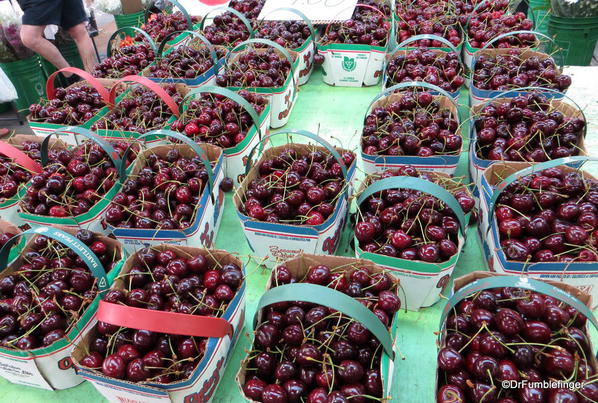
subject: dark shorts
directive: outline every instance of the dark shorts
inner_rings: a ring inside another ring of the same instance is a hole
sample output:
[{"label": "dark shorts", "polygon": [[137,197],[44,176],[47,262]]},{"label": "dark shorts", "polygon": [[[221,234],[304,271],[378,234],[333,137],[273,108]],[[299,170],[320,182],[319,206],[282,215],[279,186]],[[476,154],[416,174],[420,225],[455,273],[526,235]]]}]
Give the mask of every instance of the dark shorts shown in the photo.
[{"label": "dark shorts", "polygon": [[18,0],[19,3],[24,13],[22,20],[23,25],[43,26],[50,25],[57,25],[67,30],[83,22],[88,21],[83,4],[83,0]]}]

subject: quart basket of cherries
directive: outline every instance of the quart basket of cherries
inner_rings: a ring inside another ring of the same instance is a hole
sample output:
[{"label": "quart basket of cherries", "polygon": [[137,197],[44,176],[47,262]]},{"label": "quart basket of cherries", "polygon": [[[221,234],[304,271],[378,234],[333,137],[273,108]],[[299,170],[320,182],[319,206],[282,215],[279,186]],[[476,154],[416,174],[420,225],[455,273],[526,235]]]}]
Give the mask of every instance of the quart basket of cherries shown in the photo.
[{"label": "quart basket of cherries", "polygon": [[457,104],[454,98],[439,87],[422,82],[406,82],[394,86],[382,92],[373,99],[365,115],[361,141],[361,152],[365,170],[369,174],[408,164],[420,169],[446,173],[451,175],[455,172],[460,156],[463,142],[461,132]]},{"label": "quart basket of cherries", "polygon": [[461,52],[450,42],[444,38],[432,35],[424,35],[410,38],[403,42],[400,46],[407,46],[416,42],[422,37],[428,37],[446,45],[447,49],[421,47],[415,48],[407,48],[399,47],[386,56],[386,64],[384,68],[383,89],[406,82],[415,81],[420,81],[437,86],[447,92],[454,98],[458,98],[465,83],[465,70],[461,56]]},{"label": "quart basket of cherries", "polygon": [[[156,56],[158,48],[152,38],[144,31],[136,27],[125,27],[114,32],[109,39],[107,43],[107,57],[99,63],[95,65],[92,75],[97,78],[119,79],[126,76],[138,74],[152,63]],[[131,35],[140,35],[141,40],[135,41]]]},{"label": "quart basket of cherries", "polygon": [[[415,38],[411,43],[415,42],[414,46],[448,50],[452,47],[447,47],[446,40],[457,48],[460,54],[464,40],[461,27],[457,13],[457,7],[456,2],[449,1],[425,0],[420,0],[409,2],[397,1],[395,3],[396,7],[395,14],[397,19],[396,32],[396,37],[397,47],[401,48],[406,46],[405,41]],[[442,37],[446,41],[439,41],[437,37]]]},{"label": "quart basket of cherries", "polygon": [[[187,33],[180,32],[185,30],[192,31],[199,28],[200,21],[200,17],[195,16],[191,16],[181,3],[175,0],[168,0],[166,1],[176,7],[177,11],[169,12],[154,13],[146,16],[146,22],[140,27],[157,43],[167,41],[168,46],[173,46],[179,44],[187,35]],[[138,34],[134,40],[141,41],[144,39]],[[172,34],[177,31],[179,34]]]},{"label": "quart basket of cherries", "polygon": [[[350,183],[355,173],[356,162],[354,153],[349,150],[334,148],[319,136],[303,130],[283,130],[264,137],[252,151],[247,161],[246,175],[234,197],[234,202],[248,242],[257,256],[271,258],[266,264],[272,264],[277,260],[284,260],[300,252],[312,253],[333,254],[337,247],[346,217]],[[293,139],[307,139],[311,144],[295,143],[288,139],[286,144],[272,147],[264,150],[264,144],[272,137],[281,134],[293,135]],[[260,156],[254,167],[252,158],[256,150]]]},{"label": "quart basket of cherries", "polygon": [[143,248],[127,259],[121,274],[99,303],[96,325],[87,332],[71,355],[79,375],[90,382],[110,402],[138,400],[140,394],[152,396],[154,400],[174,403],[211,401],[244,325],[245,307],[245,275],[242,261],[225,251],[169,245]]},{"label": "quart basket of cherries", "polygon": [[486,171],[482,180],[482,205],[486,211],[481,229],[484,233],[484,251],[493,270],[510,274],[524,272],[533,277],[539,277],[552,272],[562,281],[578,287],[586,287],[593,297],[597,297],[598,276],[594,270],[598,259],[598,220],[596,212],[598,207],[598,180],[581,167],[591,159],[587,157],[571,157],[537,164],[523,163],[495,164]]},{"label": "quart basket of cherries", "polygon": [[[20,226],[25,223],[19,216],[19,201],[26,195],[27,184],[32,176],[42,172],[40,147],[43,138],[32,135],[15,135],[10,137],[5,141],[0,141],[0,217],[3,219]],[[50,139],[49,146],[53,149],[62,149],[66,147],[66,143],[56,139]]]},{"label": "quart basket of cherries", "polygon": [[[6,241],[0,251],[0,266],[4,268],[0,276],[0,296],[2,300],[2,313],[0,319],[0,364],[6,368],[1,376],[14,383],[51,390],[70,388],[82,382],[82,378],[76,375],[70,359],[71,352],[87,328],[92,325],[98,302],[97,295],[107,289],[123,265],[123,252],[119,243],[113,239],[90,231],[57,227],[40,227],[20,233]],[[8,264],[8,257],[12,245],[20,243],[25,236],[31,236],[23,249],[18,254],[15,260]]]},{"label": "quart basket of cherries", "polygon": [[[45,137],[60,128],[67,126],[77,126],[89,128],[102,108],[109,104],[109,91],[116,80],[95,78],[87,72],[74,67],[66,67],[51,74],[46,83],[46,91],[47,99],[29,107],[28,123],[34,134]],[[85,79],[66,87],[55,88],[54,81],[57,75],[64,72],[69,72]],[[76,144],[76,137],[74,133],[61,133],[61,139],[70,144]]]},{"label": "quart basket of cherries", "polygon": [[143,71],[143,75],[158,83],[180,83],[192,88],[211,83],[224,65],[224,57],[228,51],[222,46],[215,47],[202,35],[193,31],[175,31],[171,35],[185,33],[189,35],[176,46],[167,47],[168,35],[161,44],[158,49],[156,61],[149,66]]},{"label": "quart basket of cherries", "polygon": [[557,281],[540,281],[524,276],[508,276],[485,272],[474,272],[455,280],[453,296],[448,300],[441,317],[437,360],[436,399],[437,403],[470,402],[579,402],[588,403],[598,401],[598,386],[594,379],[598,368],[589,335],[588,326],[598,327],[598,322],[591,309],[591,297],[577,288]]},{"label": "quart basket of cherries", "polygon": [[132,253],[147,245],[160,245],[165,238],[173,245],[201,245],[211,247],[215,239],[222,215],[224,200],[220,185],[224,176],[224,158],[222,149],[214,145],[205,143],[198,144],[182,134],[166,130],[149,132],[138,139],[149,137],[161,137],[173,141],[170,145],[156,145],[139,152],[130,172],[121,189],[114,197],[104,216],[109,231]]},{"label": "quart basket of cherries", "polygon": [[[224,6],[213,8],[205,14],[201,22],[199,31],[215,46],[223,46],[229,49],[254,36],[255,32],[251,21],[248,16],[233,7],[231,2],[231,7]],[[220,15],[214,15],[219,11]],[[242,3],[249,3],[246,0]],[[251,18],[256,18],[257,16]]]},{"label": "quart basket of cherries", "polygon": [[342,402],[393,401],[388,387],[393,375],[394,345],[397,335],[397,315],[402,303],[398,296],[399,281],[371,261],[344,257],[301,254],[274,269],[267,285],[267,290],[259,302],[253,324],[255,330],[253,344],[237,375],[237,381],[242,394],[248,402]]},{"label": "quart basket of cherries", "polygon": [[225,160],[225,176],[231,178],[236,186],[240,183],[245,172],[247,159],[250,152],[269,131],[270,113],[270,105],[267,97],[245,90],[234,92],[223,87],[203,86],[189,91],[180,107],[180,117],[169,125],[171,130],[183,133],[198,143],[207,143],[215,145],[223,149]]},{"label": "quart basket of cherries", "polygon": [[[558,66],[551,55],[535,50],[527,48],[522,49],[516,48],[488,48],[491,44],[505,36],[511,35],[511,33],[506,33],[491,40],[475,54],[470,85],[470,104],[474,106],[496,97],[514,97],[530,91],[530,87],[535,88],[547,88],[555,91],[546,91],[542,95],[559,99],[563,98],[572,81],[570,76],[563,73],[563,66]],[[536,36],[552,41],[553,39],[539,32],[535,32]]]},{"label": "quart basket of cherries", "polygon": [[[166,83],[162,84],[156,83],[146,77],[133,75],[124,77],[116,82],[110,92],[110,106],[104,108],[99,112],[96,121],[92,124],[91,129],[103,138],[115,140],[134,139],[147,132],[166,128],[180,116],[179,108],[189,89],[183,84]],[[150,138],[149,141],[155,141],[155,138]]]},{"label": "quart basket of cherries", "polygon": [[61,225],[73,228],[84,228],[99,232],[108,232],[102,225],[101,219],[110,202],[119,190],[126,175],[126,170],[120,170],[124,166],[129,166],[135,158],[135,152],[129,154],[125,164],[121,164],[121,157],[130,144],[125,142],[108,142],[86,129],[77,127],[70,127],[66,129],[88,139],[75,147],[48,147],[50,136],[46,137],[41,144],[40,148],[42,171],[31,176],[24,196],[19,200],[18,213],[21,219],[32,226],[43,225]]},{"label": "quart basket of cherries", "polygon": [[294,51],[285,49],[277,43],[267,39],[254,38],[243,42],[232,49],[226,58],[224,72],[216,77],[216,85],[235,91],[244,89],[268,97],[270,106],[270,126],[275,129],[285,125],[288,121],[298,95],[299,61],[298,55]]},{"label": "quart basket of cherries", "polygon": [[460,255],[465,240],[469,216],[475,206],[475,200],[464,184],[444,173],[419,171],[413,167],[407,165],[368,176],[364,181],[357,196],[357,221],[354,231],[356,257],[369,259],[385,268],[404,283],[405,299],[403,306],[409,310],[415,310],[432,305],[440,299],[440,294],[447,283]]},{"label": "quart basket of cherries", "polygon": [[539,88],[511,98],[495,98],[473,107],[471,113],[472,117],[470,149],[470,174],[473,182],[479,188],[484,170],[498,161],[526,161],[535,163],[578,155],[587,155],[584,143],[587,127],[587,121],[583,111],[575,101],[566,95],[560,100],[545,96],[545,92],[558,92],[547,88]]},{"label": "quart basket of cherries", "polygon": [[[269,20],[260,20],[256,22],[255,37],[272,40],[287,49],[291,50],[297,54],[298,62],[299,77],[298,84],[303,85],[308,81],[314,68],[314,58],[317,51],[315,43],[318,30],[313,25],[308,17],[303,13],[296,9],[283,7],[283,8],[272,10],[267,16]],[[300,20],[270,20],[275,17],[277,13],[287,16],[289,12],[300,18]]]},{"label": "quart basket of cherries", "polygon": [[[519,12],[512,14],[508,11],[500,10],[493,10],[488,8],[482,12],[473,12],[467,18],[467,22],[464,27],[466,35],[466,40],[464,48],[464,61],[467,68],[472,70],[474,58],[477,52],[483,48],[489,43],[488,47],[495,48],[536,48],[542,44],[535,32],[531,30],[533,27],[533,22],[526,17],[525,13]],[[484,6],[486,2],[483,1],[477,4],[476,9]]]},{"label": "quart basket of cherries", "polygon": [[[390,44],[392,27],[392,15],[390,6],[387,1],[379,0],[362,0],[356,5],[352,18],[344,22],[328,24],[317,43],[318,57],[322,63],[323,73],[322,78],[326,84],[337,86],[350,86],[354,87],[371,86],[378,84],[382,75],[385,56]],[[343,57],[338,57],[339,53]]]}]

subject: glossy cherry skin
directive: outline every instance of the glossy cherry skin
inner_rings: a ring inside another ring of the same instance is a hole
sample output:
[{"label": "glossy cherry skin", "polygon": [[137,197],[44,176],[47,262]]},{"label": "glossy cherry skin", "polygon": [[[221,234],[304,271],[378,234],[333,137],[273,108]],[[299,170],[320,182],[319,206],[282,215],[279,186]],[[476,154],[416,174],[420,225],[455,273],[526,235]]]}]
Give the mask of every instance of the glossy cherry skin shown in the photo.
[{"label": "glossy cherry skin", "polygon": [[452,348],[442,348],[438,354],[438,367],[448,372],[452,372],[458,370],[464,365],[464,361],[462,356],[459,352]]},{"label": "glossy cherry skin", "polygon": [[465,395],[462,390],[458,387],[454,385],[444,385],[438,390],[437,395],[437,403],[465,403],[466,401]]},{"label": "glossy cherry skin", "polygon": [[125,377],[126,371],[126,364],[125,360],[116,354],[113,354],[106,357],[102,365],[102,371],[106,376],[114,378],[121,379]]}]

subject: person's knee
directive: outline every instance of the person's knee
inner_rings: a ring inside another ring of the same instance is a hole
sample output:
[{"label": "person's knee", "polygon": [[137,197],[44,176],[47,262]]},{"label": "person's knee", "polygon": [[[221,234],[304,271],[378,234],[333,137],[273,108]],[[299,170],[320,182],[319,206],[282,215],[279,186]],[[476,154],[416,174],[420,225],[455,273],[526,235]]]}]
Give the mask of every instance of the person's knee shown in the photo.
[{"label": "person's knee", "polygon": [[88,37],[88,33],[84,23],[81,23],[69,29],[68,31],[70,35],[75,41],[79,41],[84,40]]},{"label": "person's knee", "polygon": [[34,49],[42,38],[40,34],[34,30],[25,29],[21,29],[20,36],[24,46],[25,46],[31,49]]}]

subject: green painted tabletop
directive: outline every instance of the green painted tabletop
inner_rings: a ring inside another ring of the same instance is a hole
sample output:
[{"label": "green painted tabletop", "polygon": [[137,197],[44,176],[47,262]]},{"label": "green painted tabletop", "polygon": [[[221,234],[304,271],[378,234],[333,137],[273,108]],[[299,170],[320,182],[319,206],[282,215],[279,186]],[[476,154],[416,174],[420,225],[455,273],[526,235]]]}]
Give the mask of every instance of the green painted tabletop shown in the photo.
[{"label": "green painted tabletop", "polygon": [[[357,151],[363,118],[370,101],[381,91],[381,87],[356,88],[330,87],[322,82],[320,72],[316,70],[308,83],[300,88],[299,95],[290,120],[285,129],[306,129],[318,134],[331,142]],[[434,402],[436,355],[436,332],[443,301],[417,312],[399,312],[399,333],[397,344],[401,352],[396,359],[391,402],[420,403]],[[234,380],[240,364],[250,344],[249,332],[256,304],[263,293],[269,271],[259,266],[249,257],[250,249],[246,241],[232,203],[232,196],[228,193],[221,226],[216,241],[216,247],[241,254],[247,262],[246,328],[245,333],[237,344],[223,378],[213,399],[213,403],[245,402]],[[104,402],[105,400],[90,383],[85,382],[71,389],[53,392],[11,384],[0,377],[0,402],[20,403],[25,402]],[[475,270],[487,270],[475,227],[470,227],[465,248],[452,277],[461,276]],[[349,247],[349,230],[343,233],[337,254],[351,256],[352,251]],[[467,176],[467,153],[462,153],[456,176]],[[467,91],[460,98],[462,117],[467,115]],[[466,124],[463,131],[465,139],[468,133]]]}]

